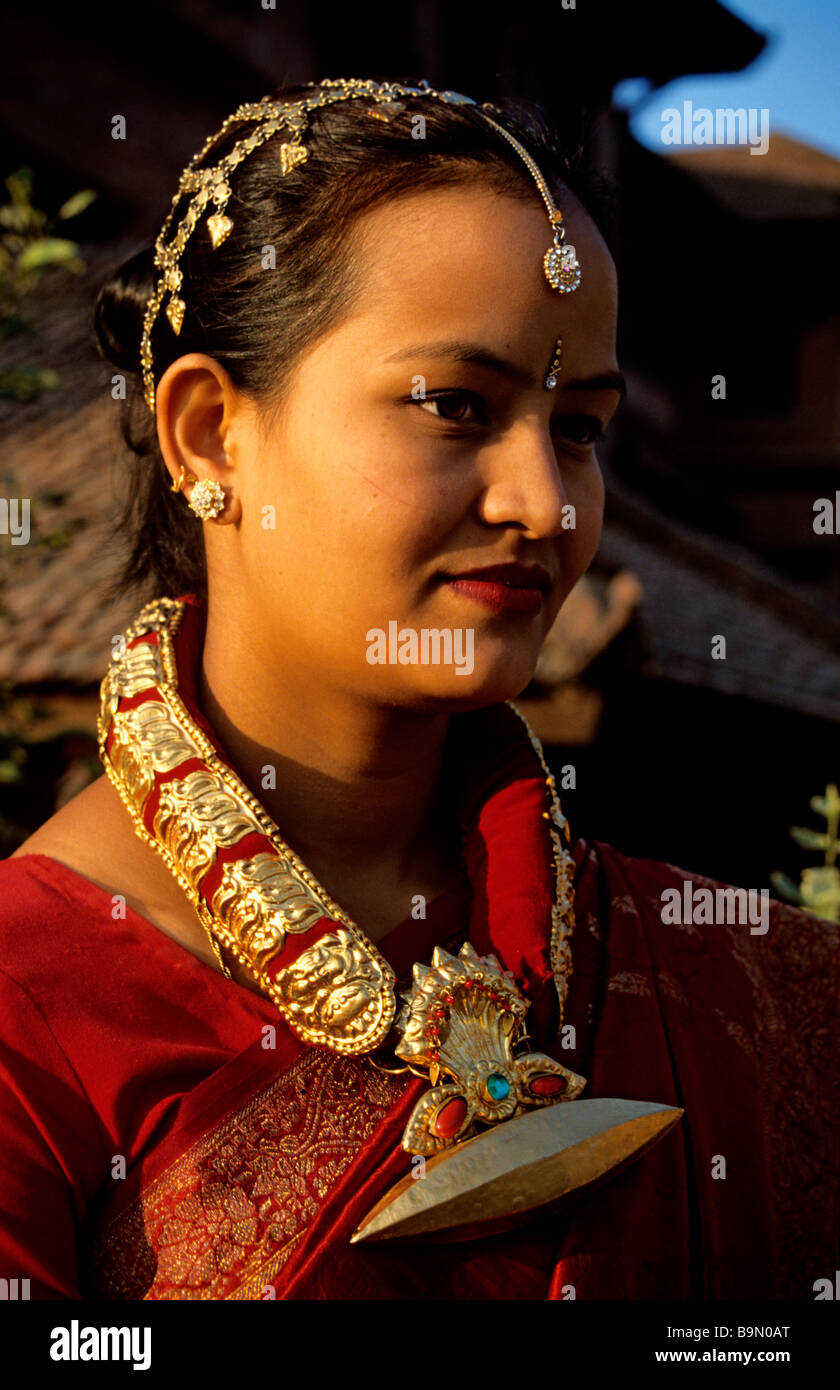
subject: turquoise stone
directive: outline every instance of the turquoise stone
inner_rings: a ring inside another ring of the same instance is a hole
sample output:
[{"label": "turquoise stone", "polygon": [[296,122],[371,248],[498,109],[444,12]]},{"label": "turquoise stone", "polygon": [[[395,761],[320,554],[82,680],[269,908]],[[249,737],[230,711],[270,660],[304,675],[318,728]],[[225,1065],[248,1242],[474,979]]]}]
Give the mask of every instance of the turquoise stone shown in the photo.
[{"label": "turquoise stone", "polygon": [[487,1093],[495,1100],[501,1100],[507,1097],[510,1090],[510,1086],[508,1080],[502,1075],[498,1073],[491,1073],[487,1078],[486,1083]]}]

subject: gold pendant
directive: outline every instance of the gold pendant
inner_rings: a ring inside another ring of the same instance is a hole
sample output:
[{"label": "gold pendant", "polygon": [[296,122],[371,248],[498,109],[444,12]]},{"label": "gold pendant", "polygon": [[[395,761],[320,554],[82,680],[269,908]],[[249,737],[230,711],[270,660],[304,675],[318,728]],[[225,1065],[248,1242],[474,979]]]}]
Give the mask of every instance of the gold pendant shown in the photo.
[{"label": "gold pendant", "polygon": [[180,334],[182,324],[185,311],[185,302],[176,295],[172,295],[166,309],[166,314],[172,328],[176,335]]},{"label": "gold pendant", "polygon": [[213,249],[217,249],[224,241],[230,233],[233,227],[233,221],[222,213],[218,212],[207,219],[207,227],[210,234]]},{"label": "gold pendant", "polygon": [[[577,1101],[587,1081],[540,1052],[514,1053],[529,1005],[517,987],[512,972],[502,971],[495,955],[479,957],[468,941],[456,957],[436,946],[430,967],[414,965],[414,983],[395,1025],[404,1032],[395,1054],[430,1071],[432,1086],[416,1103],[402,1137],[402,1149],[429,1160],[399,1181],[372,1207],[351,1237],[351,1242],[420,1238],[441,1240],[462,1239],[502,1231],[611,1177],[666,1135],[684,1111],[657,1103],[609,1099]],[[436,1084],[441,1071],[452,1079]]]},{"label": "gold pendant", "polygon": [[297,165],[305,161],[308,157],[308,151],[304,145],[291,143],[283,143],[280,149],[281,169],[283,176]]},{"label": "gold pendant", "polygon": [[[539,1106],[577,1098],[586,1081],[544,1054],[532,1052],[514,1057],[513,1048],[530,1005],[517,987],[512,971],[503,971],[495,955],[479,957],[470,942],[465,942],[456,958],[439,946],[434,948],[431,967],[418,963],[413,966],[414,984],[394,1025],[404,1034],[394,1053],[411,1064],[430,1069],[433,1089],[420,1098],[406,1127],[401,1146],[410,1153],[430,1155],[475,1135],[479,1124],[494,1125]],[[435,1085],[441,1072],[453,1080]]]},{"label": "gold pendant", "polygon": [[581,278],[581,270],[574,246],[561,244],[557,239],[554,245],[547,250],[544,259],[544,268],[547,279],[554,289],[561,293],[568,293],[573,291],[579,286]]},{"label": "gold pendant", "polygon": [[660,1104],[603,1098],[539,1109],[510,1120],[426,1161],[422,1172],[412,1171],[395,1184],[367,1214],[350,1238],[350,1243],[418,1239],[444,1242],[499,1234],[527,1221],[540,1212],[547,1214],[608,1181],[658,1143],[680,1119],[684,1110]]}]

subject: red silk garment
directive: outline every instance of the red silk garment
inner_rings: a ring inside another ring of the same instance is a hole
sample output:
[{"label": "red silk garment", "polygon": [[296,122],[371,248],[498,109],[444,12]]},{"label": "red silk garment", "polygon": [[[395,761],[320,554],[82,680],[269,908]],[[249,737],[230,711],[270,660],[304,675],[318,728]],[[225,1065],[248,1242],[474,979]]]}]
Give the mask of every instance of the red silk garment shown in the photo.
[{"label": "red silk garment", "polygon": [[585,1097],[610,1096],[678,1104],[687,1111],[679,1126],[631,1168],[567,1210],[499,1236],[447,1245],[349,1245],[349,1235],[369,1208],[411,1165],[399,1138],[424,1081],[377,1072],[367,1058],[346,1058],[299,1042],[270,1003],[213,971],[132,910],[114,920],[110,895],[46,856],[22,856],[0,865],[2,1028],[0,1063],[0,1267],[6,1277],[30,1278],[32,1297],[477,1299],[813,1297],[813,1283],[837,1268],[837,927],[773,902],[767,935],[751,935],[749,926],[668,926],[660,920],[663,888],[715,884],[669,866],[627,859],[606,845],[575,845],[577,928],[566,1020],[575,1027],[575,1049],[561,1048],[549,958],[551,867],[541,772],[514,713],[498,706],[452,719],[451,746],[473,893],[438,898],[423,921],[407,921],[377,944],[401,975],[440,941],[454,951],[467,932],[478,952],[493,951],[528,987],[532,1043],[588,1078]]}]

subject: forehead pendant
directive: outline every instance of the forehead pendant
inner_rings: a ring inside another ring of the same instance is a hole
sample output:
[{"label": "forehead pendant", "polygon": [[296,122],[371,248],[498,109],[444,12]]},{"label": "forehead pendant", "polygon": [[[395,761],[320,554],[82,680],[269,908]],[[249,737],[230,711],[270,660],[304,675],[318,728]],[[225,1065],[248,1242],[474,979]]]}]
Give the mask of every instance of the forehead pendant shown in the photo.
[{"label": "forehead pendant", "polygon": [[581,284],[581,270],[574,246],[565,244],[565,229],[563,225],[563,214],[555,205],[546,181],[539,168],[528,152],[509,131],[486,115],[486,109],[482,108],[483,116],[517,152],[533,177],[547,210],[553,231],[553,245],[547,249],[543,262],[546,278],[553,289],[562,294],[573,292]]}]

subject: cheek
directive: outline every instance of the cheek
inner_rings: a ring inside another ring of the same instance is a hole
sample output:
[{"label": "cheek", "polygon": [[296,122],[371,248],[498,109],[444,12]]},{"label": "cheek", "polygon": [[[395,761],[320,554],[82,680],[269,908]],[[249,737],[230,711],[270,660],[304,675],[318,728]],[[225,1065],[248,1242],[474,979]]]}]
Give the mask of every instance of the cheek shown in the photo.
[{"label": "cheek", "polygon": [[[329,460],[321,454],[318,460],[286,457],[268,461],[244,498],[240,540],[245,567],[253,584],[272,584],[287,599],[305,601],[311,608],[346,613],[364,611],[367,625],[381,623],[381,609],[401,611],[407,591],[413,591],[418,571],[429,565],[440,550],[443,535],[462,518],[463,503],[456,490],[420,467],[396,466],[392,456],[383,463],[378,457],[347,449]],[[340,596],[336,595],[336,575],[354,576],[354,583],[340,582]]]},{"label": "cheek", "polygon": [[592,462],[585,467],[570,472],[568,477],[564,479],[564,486],[568,500],[576,508],[575,553],[582,570],[588,566],[599,544],[602,529],[605,494],[602,474],[597,459],[593,458]]},{"label": "cheek", "polygon": [[326,490],[319,484],[320,507],[314,513],[306,498],[302,498],[302,523],[308,535],[307,545],[317,542],[321,548],[355,558],[353,562],[362,572],[385,570],[395,577],[409,578],[416,567],[437,551],[448,531],[459,524],[470,495],[468,487],[459,486],[451,476],[447,481],[421,458],[395,457],[395,450],[383,458],[361,453],[351,459],[340,459],[333,469],[333,480]]}]

